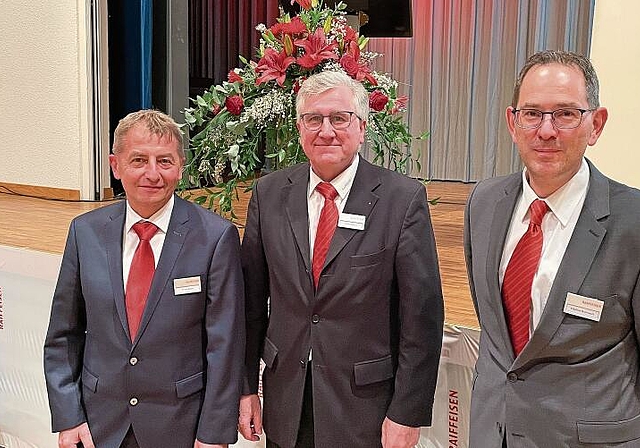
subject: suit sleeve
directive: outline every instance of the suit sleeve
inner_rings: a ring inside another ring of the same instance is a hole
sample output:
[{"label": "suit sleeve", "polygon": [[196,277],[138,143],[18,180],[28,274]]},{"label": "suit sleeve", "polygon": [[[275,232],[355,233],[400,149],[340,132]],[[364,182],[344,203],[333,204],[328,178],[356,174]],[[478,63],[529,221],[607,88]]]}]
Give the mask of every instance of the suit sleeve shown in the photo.
[{"label": "suit sleeve", "polygon": [[234,443],[237,439],[237,424],[241,386],[245,334],[244,321],[244,291],[240,259],[240,248],[238,232],[235,226],[229,225],[224,230],[215,247],[209,267],[205,322],[207,343],[206,348],[206,358],[207,364],[205,393],[197,431],[197,439],[205,443]]},{"label": "suit sleeve", "polygon": [[258,390],[260,357],[268,323],[268,308],[269,284],[268,268],[261,236],[261,223],[259,199],[259,182],[256,182],[249,205],[245,230],[242,245],[242,262],[245,281],[247,343],[245,364],[246,374],[243,394],[256,394]]},{"label": "suit sleeve", "polygon": [[477,186],[474,189],[471,193],[468,199],[464,214],[464,229],[463,242],[465,261],[470,291],[476,314],[479,318],[476,294],[473,277],[472,262],[471,224],[471,206]]},{"label": "suit sleeve", "polygon": [[441,350],[444,315],[444,309],[436,248],[427,201],[426,190],[422,186],[414,192],[404,217],[395,260],[395,271],[398,287],[398,316],[399,320],[398,363],[395,380],[395,391],[386,415],[396,423],[414,427],[430,425]]},{"label": "suit sleeve", "polygon": [[59,275],[53,298],[50,319],[44,347],[44,366],[46,383],[52,420],[52,431],[57,432],[74,427],[86,421],[86,417],[82,404],[81,381],[86,323],[85,307],[80,278],[80,262],[77,248],[76,231],[76,221],[72,221],[70,228]]}]

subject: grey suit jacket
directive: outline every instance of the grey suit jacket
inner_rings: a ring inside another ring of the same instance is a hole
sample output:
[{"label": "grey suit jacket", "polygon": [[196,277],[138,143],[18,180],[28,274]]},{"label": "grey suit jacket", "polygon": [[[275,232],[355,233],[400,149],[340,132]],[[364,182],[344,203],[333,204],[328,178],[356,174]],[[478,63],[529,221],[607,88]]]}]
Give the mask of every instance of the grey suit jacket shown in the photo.
[{"label": "grey suit jacket", "polygon": [[[87,213],[72,221],[54,297],[44,351],[45,371],[54,432],[70,428],[87,420],[97,448],[119,447],[128,428],[132,425],[141,448],[175,447],[191,448],[196,437],[207,443],[233,443],[237,438],[237,421],[244,349],[244,321],[243,288],[239,252],[239,238],[235,226],[211,212],[176,197],[173,211],[138,334],[134,342],[130,340],[125,307],[122,268],[122,244],[126,205],[122,202]],[[201,292],[175,295],[173,279],[200,277]]]},{"label": "grey suit jacket", "polygon": [[[264,423],[267,436],[283,448],[294,447],[299,422],[306,368],[313,367],[313,399],[316,448],[380,447],[381,426],[385,415],[402,425],[421,426],[430,424],[442,337],[443,307],[437,258],[424,185],[416,181],[370,164],[362,158],[343,212],[366,216],[364,231],[337,227],[316,292],[312,284],[307,207],[309,165],[305,163],[261,178],[254,187],[242,248],[243,267],[247,288],[247,361],[248,381],[244,393],[256,393],[258,386],[258,363],[261,356],[266,364],[263,380],[264,392]],[[313,362],[308,364],[309,348],[313,351]]]},{"label": "grey suit jacket", "polygon": [[[540,321],[530,340],[518,357],[514,357],[502,306],[498,272],[502,250],[514,208],[522,188],[521,173],[487,180],[478,184],[471,195],[466,209],[464,246],[472,296],[481,327],[480,350],[475,373],[471,411],[470,445],[474,448],[498,448],[506,436],[508,448],[527,447],[640,447],[640,392],[639,363],[640,297],[640,192],[605,177],[589,162],[591,172],[588,190],[584,205],[558,271]],[[562,312],[568,292],[604,301],[604,305],[599,323]]]}]

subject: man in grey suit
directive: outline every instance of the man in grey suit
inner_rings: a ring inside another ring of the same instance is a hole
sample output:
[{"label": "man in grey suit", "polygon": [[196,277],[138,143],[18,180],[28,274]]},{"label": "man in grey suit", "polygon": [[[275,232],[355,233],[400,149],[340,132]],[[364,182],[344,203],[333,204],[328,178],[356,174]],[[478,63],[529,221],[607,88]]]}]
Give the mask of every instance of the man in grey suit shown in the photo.
[{"label": "man in grey suit", "polygon": [[531,56],[520,73],[511,105],[506,110],[507,125],[525,166],[523,172],[479,182],[468,200],[465,224],[465,252],[472,295],[481,327],[480,353],[477,361],[471,407],[470,444],[473,448],[520,447],[640,447],[640,339],[640,246],[640,192],[603,176],[584,156],[585,148],[596,143],[607,120],[607,110],[599,105],[597,76],[588,58],[563,51],[544,51]]},{"label": "man in grey suit", "polygon": [[[301,144],[310,161],[263,177],[254,186],[242,248],[242,260],[246,283],[247,313],[247,382],[241,402],[239,427],[245,438],[257,440],[262,431],[258,385],[259,358],[264,359],[264,422],[268,448],[411,447],[417,444],[420,426],[430,425],[442,337],[443,307],[438,264],[425,187],[419,182],[369,163],[357,155],[364,138],[369,107],[367,93],[361,83],[340,72],[322,72],[307,79],[299,91],[296,103]],[[325,234],[325,212],[335,220],[330,232]]]},{"label": "man in grey suit", "polygon": [[[237,440],[237,420],[244,354],[244,304],[239,239],[235,226],[201,207],[185,201],[173,194],[181,175],[184,158],[181,130],[169,116],[157,111],[145,110],[130,114],[121,120],[116,130],[110,163],[115,177],[121,180],[128,200],[84,214],[72,221],[53,302],[44,351],[45,371],[54,431],[59,431],[59,447],[111,448],[122,447],[158,448],[223,447]],[[153,236],[137,233],[144,228],[152,229]]]}]

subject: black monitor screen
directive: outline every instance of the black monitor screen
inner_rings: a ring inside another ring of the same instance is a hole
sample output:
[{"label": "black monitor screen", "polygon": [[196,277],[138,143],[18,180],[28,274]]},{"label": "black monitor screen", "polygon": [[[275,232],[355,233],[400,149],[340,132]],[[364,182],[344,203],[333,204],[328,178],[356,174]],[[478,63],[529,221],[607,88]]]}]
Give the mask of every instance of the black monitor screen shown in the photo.
[{"label": "black monitor screen", "polygon": [[[368,22],[360,28],[360,33],[368,37],[412,37],[411,0],[342,0],[347,6],[347,13],[355,13],[362,12],[368,16]],[[284,10],[293,16],[297,14],[299,10],[299,5],[295,2],[292,6],[290,0],[281,0],[280,3]],[[327,1],[326,4],[337,3],[337,1]]]}]

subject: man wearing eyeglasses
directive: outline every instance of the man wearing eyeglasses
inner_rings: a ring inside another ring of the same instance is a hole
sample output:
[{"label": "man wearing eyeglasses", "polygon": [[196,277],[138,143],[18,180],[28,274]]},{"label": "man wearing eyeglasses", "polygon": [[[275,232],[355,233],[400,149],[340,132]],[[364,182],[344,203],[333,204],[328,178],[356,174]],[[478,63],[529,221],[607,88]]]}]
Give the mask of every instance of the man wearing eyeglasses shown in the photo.
[{"label": "man wearing eyeglasses", "polygon": [[563,51],[544,51],[529,57],[516,83],[512,104],[506,110],[507,125],[524,164],[523,172],[479,182],[468,200],[465,223],[465,252],[472,295],[481,328],[480,350],[475,372],[470,425],[470,446],[475,448],[516,447],[640,446],[640,318],[640,239],[640,192],[605,177],[584,155],[587,146],[596,144],[607,120],[607,110],[599,104],[597,74],[587,57]]},{"label": "man wearing eyeglasses", "polygon": [[310,162],[264,176],[254,186],[242,248],[243,270],[246,276],[247,350],[247,382],[241,402],[239,429],[245,438],[256,441],[262,432],[261,406],[257,395],[259,358],[263,358],[264,422],[268,448],[337,448],[413,447],[418,441],[420,426],[430,425],[442,337],[443,308],[439,270],[425,187],[419,182],[371,164],[357,154],[364,139],[369,107],[367,93],[362,85],[341,72],[324,72],[307,78],[298,93],[296,105],[301,144]]}]

